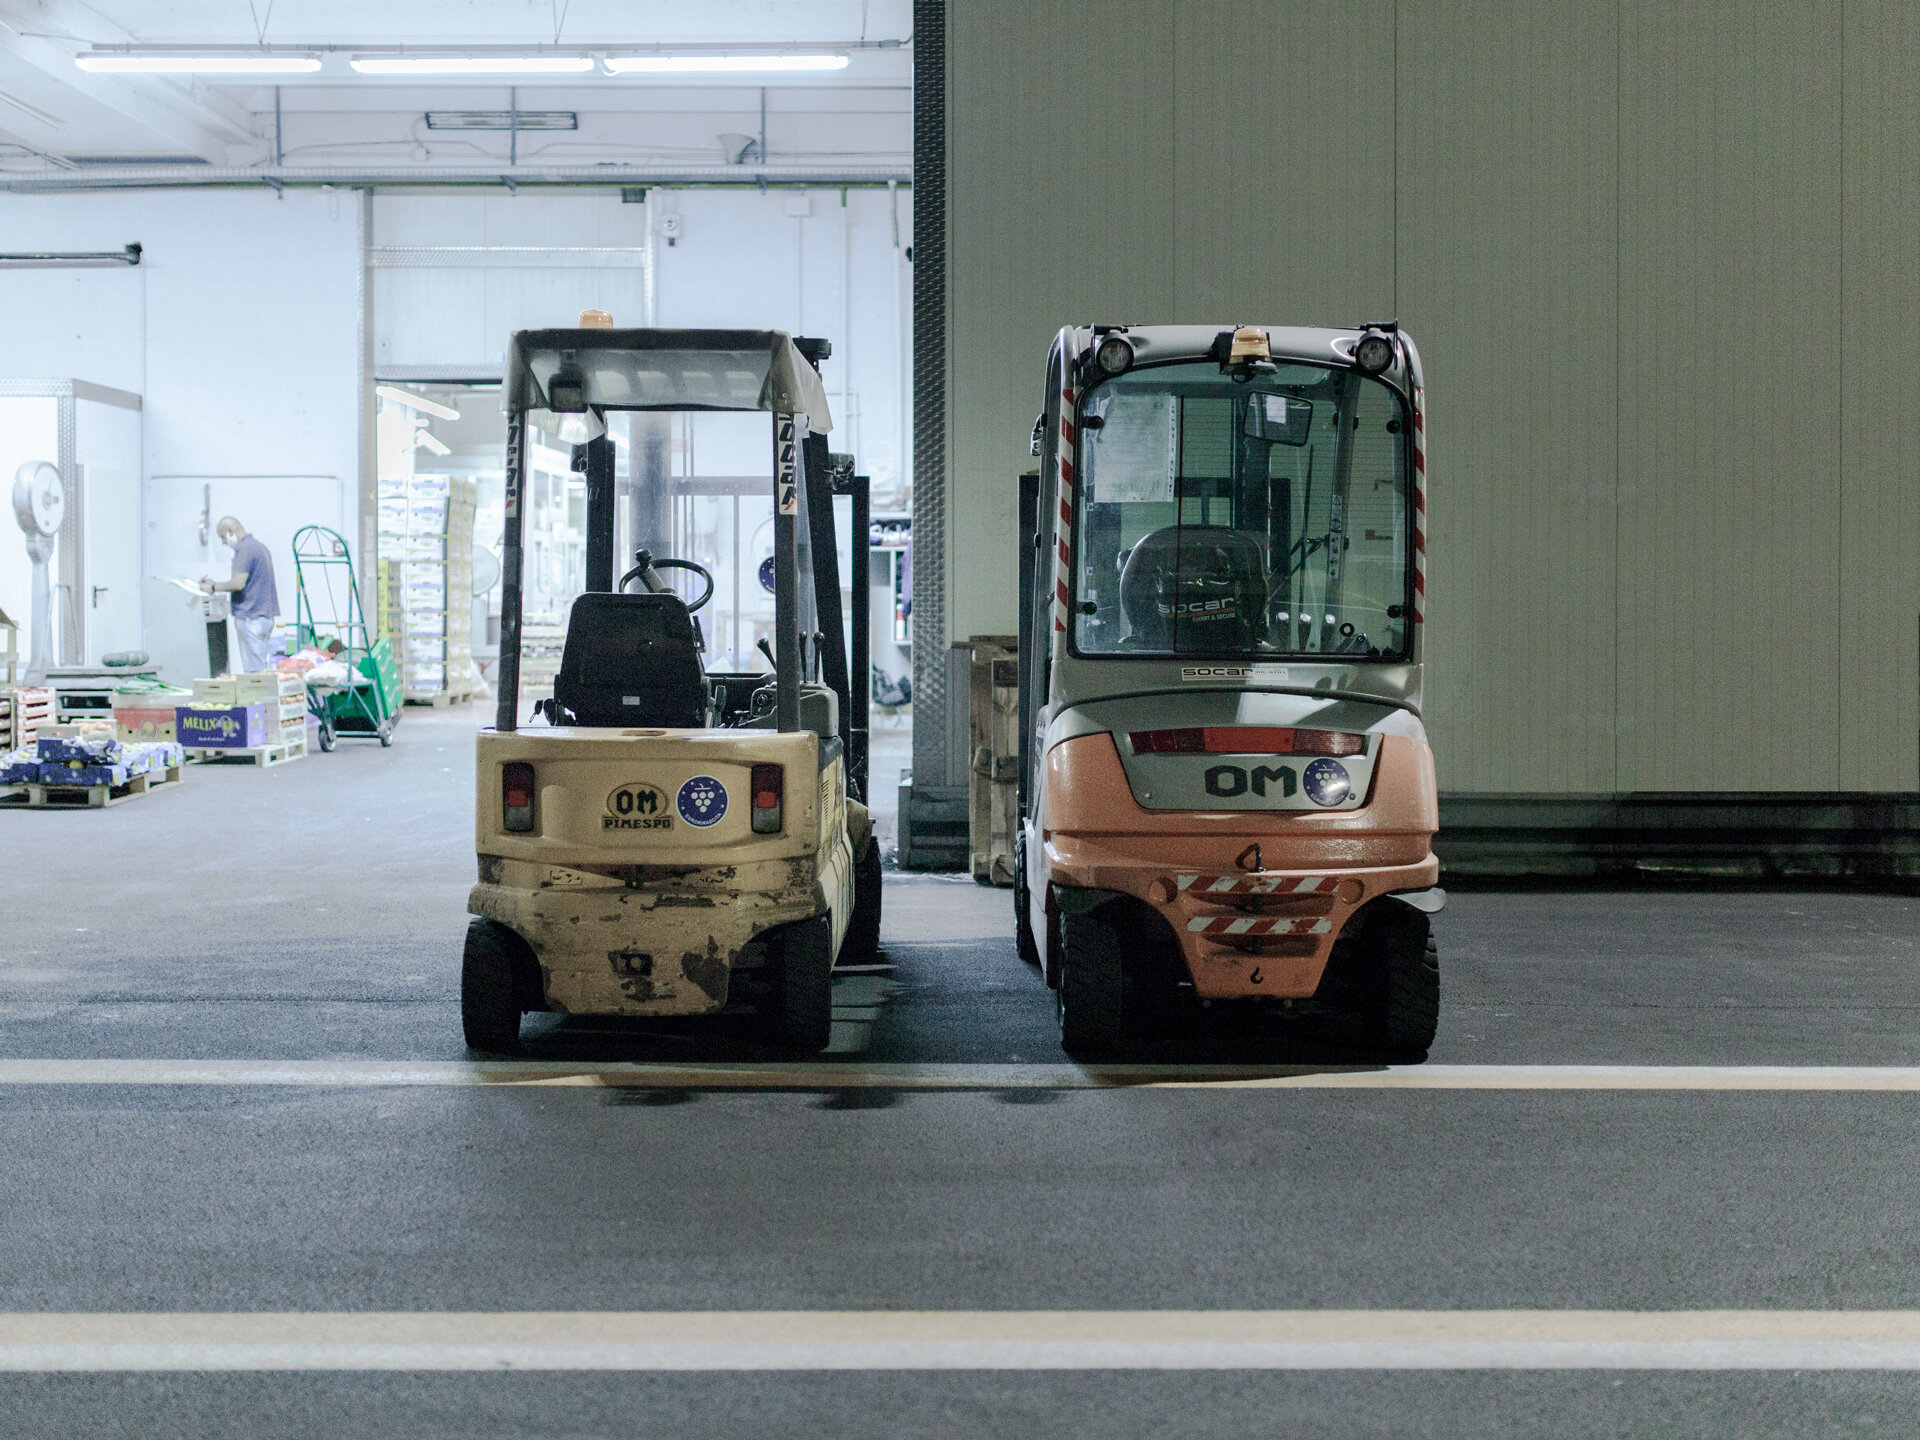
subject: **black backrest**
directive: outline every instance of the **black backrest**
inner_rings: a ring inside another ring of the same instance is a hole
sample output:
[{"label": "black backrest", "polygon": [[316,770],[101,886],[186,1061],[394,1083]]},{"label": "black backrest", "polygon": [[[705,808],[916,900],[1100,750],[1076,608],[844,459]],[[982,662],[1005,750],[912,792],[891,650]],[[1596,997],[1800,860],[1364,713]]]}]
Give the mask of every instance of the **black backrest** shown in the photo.
[{"label": "black backrest", "polygon": [[1245,532],[1228,528],[1187,525],[1163,528],[1145,535],[1131,550],[1120,577],[1120,599],[1136,647],[1201,653],[1245,649],[1264,638],[1265,564],[1260,542]]},{"label": "black backrest", "polygon": [[586,592],[574,601],[554,695],[560,722],[587,726],[704,727],[706,720],[707,690],[689,610],[677,594]]}]

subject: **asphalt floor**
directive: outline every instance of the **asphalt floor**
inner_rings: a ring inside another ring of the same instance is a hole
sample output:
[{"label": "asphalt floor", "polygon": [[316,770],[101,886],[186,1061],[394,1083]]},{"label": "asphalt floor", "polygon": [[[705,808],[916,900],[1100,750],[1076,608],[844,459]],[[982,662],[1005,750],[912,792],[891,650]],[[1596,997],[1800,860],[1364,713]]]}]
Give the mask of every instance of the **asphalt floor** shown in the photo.
[{"label": "asphalt floor", "polygon": [[[0,1312],[870,1311],[1920,1309],[1920,1098],[1905,1092],[974,1087],[408,1086],[0,1083]],[[360,742],[275,769],[193,768],[182,786],[99,813],[0,813],[0,1060],[462,1061],[457,974],[471,859],[473,711],[409,711],[391,750]],[[1920,1429],[1920,1373],[1878,1370],[1213,1370],[524,1372],[166,1370],[0,1374],[0,1434],[119,1436],[1345,1435],[1366,1436],[1906,1435]],[[1888,892],[1660,887],[1457,891],[1437,923],[1444,998],[1434,1066],[1920,1066],[1920,898]],[[1013,951],[1009,895],[960,878],[888,874],[883,941],[889,968],[838,980],[832,1064],[1062,1064],[1047,991]],[[735,1021],[627,1023],[529,1016],[523,1057],[580,1063],[750,1064],[777,1059]],[[1337,1023],[1237,1024],[1216,1016],[1163,1039],[1141,1061],[1306,1068],[1367,1063]]]}]

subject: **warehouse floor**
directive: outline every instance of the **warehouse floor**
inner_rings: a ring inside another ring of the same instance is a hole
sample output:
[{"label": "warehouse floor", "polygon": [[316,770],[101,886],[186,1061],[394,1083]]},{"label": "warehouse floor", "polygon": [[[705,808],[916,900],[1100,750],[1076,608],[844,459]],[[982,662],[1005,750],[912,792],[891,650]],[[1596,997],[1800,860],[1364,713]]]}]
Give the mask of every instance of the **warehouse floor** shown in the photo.
[{"label": "warehouse floor", "polygon": [[[456,994],[470,856],[473,711],[409,712],[391,751],[357,743],[271,771],[194,769],[183,786],[103,813],[1,813],[0,1210],[7,1218],[0,1326],[43,1312],[89,1312],[110,1329],[150,1312],[287,1313],[291,1335],[330,1312],[786,1312],[961,1311],[1228,1311],[1912,1310],[1920,1307],[1920,1142],[1913,1097],[1851,1069],[1814,1094],[1734,1066],[1920,1067],[1920,899],[1892,893],[1562,890],[1458,893],[1442,918],[1443,1028],[1424,1076],[1378,1089],[1339,1030],[1185,1032],[1145,1059],[1240,1064],[1239,1084],[1108,1088],[1060,1055],[1044,987],[1013,953],[1006,894],[949,877],[888,875],[885,973],[840,979],[834,1042],[820,1079],[796,1078],[736,1026],[529,1018],[524,1059],[573,1062],[577,1083],[536,1085],[464,1066]],[[0,1404],[44,1435],[640,1435],[1325,1434],[1378,1436],[1906,1433],[1920,1405],[1913,1372],[1700,1368],[1399,1369],[1370,1349],[1348,1369],[1147,1369],[1109,1358],[1058,1370],[887,1368],[470,1375],[390,1356],[348,1371],[223,1370],[188,1347],[150,1373],[0,1375]],[[691,1061],[743,1066],[724,1083],[592,1066]],[[1291,1066],[1317,1069],[1327,1088],[1291,1089]],[[1678,1090],[1658,1066],[1708,1067]]]}]

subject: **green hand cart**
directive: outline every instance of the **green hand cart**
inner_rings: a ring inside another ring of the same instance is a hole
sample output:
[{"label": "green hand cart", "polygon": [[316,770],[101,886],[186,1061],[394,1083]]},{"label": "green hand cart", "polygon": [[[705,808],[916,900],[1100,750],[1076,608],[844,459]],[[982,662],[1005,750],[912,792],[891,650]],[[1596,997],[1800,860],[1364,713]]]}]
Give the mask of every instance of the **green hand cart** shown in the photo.
[{"label": "green hand cart", "polygon": [[301,647],[318,644],[323,637],[339,640],[343,648],[338,657],[347,671],[345,681],[329,684],[308,682],[308,709],[318,720],[320,749],[331,752],[338,736],[377,739],[383,747],[389,746],[401,712],[402,696],[399,673],[388,639],[370,633],[347,542],[335,530],[309,525],[296,532],[293,541],[296,581],[296,639]]}]

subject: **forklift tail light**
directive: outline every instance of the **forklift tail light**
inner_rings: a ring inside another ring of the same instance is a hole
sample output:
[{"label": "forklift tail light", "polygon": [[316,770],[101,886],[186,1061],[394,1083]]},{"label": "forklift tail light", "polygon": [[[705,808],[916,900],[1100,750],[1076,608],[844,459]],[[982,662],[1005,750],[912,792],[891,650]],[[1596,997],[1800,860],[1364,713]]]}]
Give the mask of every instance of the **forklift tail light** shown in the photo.
[{"label": "forklift tail light", "polygon": [[1200,727],[1130,732],[1133,754],[1279,754],[1347,756],[1363,753],[1366,737],[1357,733],[1275,727],[1240,726],[1236,727]]},{"label": "forklift tail light", "polygon": [[512,762],[503,767],[503,825],[506,832],[525,833],[534,831],[534,773],[532,765],[524,762]]},{"label": "forklift tail light", "polygon": [[783,823],[784,767],[777,764],[755,764],[751,772],[751,828],[753,833],[764,834],[780,833]]}]

